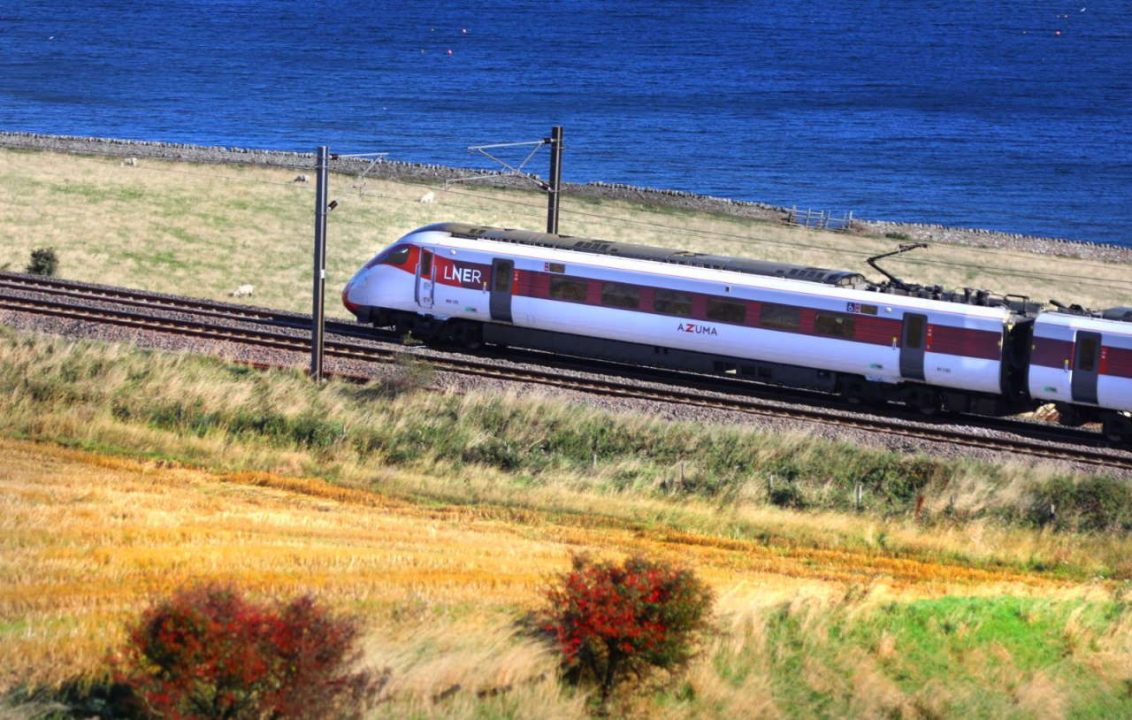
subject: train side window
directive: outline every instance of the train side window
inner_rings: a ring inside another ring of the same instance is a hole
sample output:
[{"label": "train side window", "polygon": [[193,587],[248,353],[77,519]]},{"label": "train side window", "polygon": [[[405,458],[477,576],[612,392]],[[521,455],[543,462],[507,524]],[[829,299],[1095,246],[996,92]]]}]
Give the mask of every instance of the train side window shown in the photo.
[{"label": "train side window", "polygon": [[431,277],[433,253],[427,250],[422,250],[420,262],[420,276],[426,278]]},{"label": "train side window", "polygon": [[730,300],[722,298],[709,297],[707,301],[706,314],[707,319],[728,323],[741,324],[745,321],[746,304],[742,301]]},{"label": "train side window", "polygon": [[1097,353],[1097,341],[1093,338],[1085,338],[1080,343],[1078,353],[1078,360],[1076,369],[1085,372],[1091,372],[1095,371],[1095,361]]},{"label": "train side window", "polygon": [[604,283],[602,287],[602,296],[601,301],[603,305],[611,307],[630,309],[635,309],[639,307],[640,293],[638,288],[633,286],[616,283]]},{"label": "train side window", "polygon": [[852,316],[840,313],[818,312],[815,316],[814,327],[816,333],[833,337],[852,338],[854,333],[854,320]]},{"label": "train side window", "polygon": [[799,330],[801,323],[801,314],[799,308],[771,303],[763,303],[761,307],[759,323],[762,327],[780,330]]},{"label": "train side window", "polygon": [[693,296],[688,293],[657,288],[654,299],[654,311],[662,314],[683,317],[691,317],[693,310]]},{"label": "train side window", "polygon": [[565,277],[555,276],[550,277],[549,294],[551,298],[573,302],[584,302],[586,297],[587,283],[583,280],[576,280]]}]

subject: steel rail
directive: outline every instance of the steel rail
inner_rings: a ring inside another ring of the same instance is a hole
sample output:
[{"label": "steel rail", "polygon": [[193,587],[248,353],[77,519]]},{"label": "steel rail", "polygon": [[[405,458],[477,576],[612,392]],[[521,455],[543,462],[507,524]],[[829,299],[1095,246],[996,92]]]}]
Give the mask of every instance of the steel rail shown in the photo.
[{"label": "steel rail", "polygon": [[[1013,434],[1008,438],[984,437],[906,417],[892,419],[813,406],[785,406],[764,398],[730,395],[709,388],[707,383],[718,379],[674,373],[683,382],[691,378],[697,388],[693,390],[667,385],[661,388],[644,387],[630,379],[571,377],[562,373],[563,365],[547,370],[515,367],[497,360],[464,355],[454,357],[403,346],[381,347],[392,336],[372,337],[372,329],[337,322],[327,341],[328,356],[367,362],[390,363],[403,356],[414,356],[436,369],[508,381],[542,385],[607,396],[668,403],[865,430],[940,443],[1075,462],[1115,469],[1132,470],[1132,455],[1080,444],[1090,435],[1101,445],[1099,434],[1036,426],[1029,422],[996,423],[994,419],[978,418]],[[178,302],[179,298],[123,289],[93,290],[88,286],[70,283],[11,283],[0,275],[0,309],[176,334],[304,353],[309,350],[309,334],[294,334],[304,316],[201,300]],[[128,309],[76,305],[74,301],[103,303],[204,318],[160,317]],[[64,300],[3,296],[7,288],[64,297]],[[221,318],[248,324],[249,328],[218,325]],[[1047,440],[1020,437],[1018,432],[1047,434]],[[582,368],[566,363],[567,367],[593,372],[593,368]],[[362,341],[348,341],[342,337],[365,337]],[[371,378],[359,376],[349,379],[366,380]]]}]

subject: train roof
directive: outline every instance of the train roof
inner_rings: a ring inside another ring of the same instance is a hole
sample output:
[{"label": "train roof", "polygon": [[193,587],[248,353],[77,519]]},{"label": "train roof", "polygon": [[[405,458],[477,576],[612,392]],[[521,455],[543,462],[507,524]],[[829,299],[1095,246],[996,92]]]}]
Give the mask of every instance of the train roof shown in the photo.
[{"label": "train roof", "polygon": [[971,306],[1006,309],[1019,316],[1033,316],[1042,308],[1025,296],[1005,295],[969,288],[950,290],[942,287],[890,282],[872,283],[860,273],[846,270],[837,270],[751,259],[676,250],[651,246],[522,230],[506,229],[453,222],[445,222],[422,227],[419,231],[445,232],[456,238],[494,241],[629,259],[649,261],[813,283],[829,286]]},{"label": "train roof", "polygon": [[1099,310],[1092,310],[1079,305],[1065,306],[1055,302],[1056,310],[1044,313],[1043,319],[1058,322],[1062,324],[1069,325],[1080,319],[1104,321],[1114,321],[1132,324],[1132,307],[1126,306],[1120,306]]},{"label": "train roof", "polygon": [[462,223],[438,223],[421,230],[447,232],[456,237],[489,240],[604,255],[714,269],[817,283],[841,287],[864,288],[869,283],[862,274],[845,270],[837,270],[727,256],[698,253],[651,246],[529,231],[478,226]]},{"label": "train roof", "polygon": [[1117,307],[1109,308],[1101,312],[1104,319],[1132,322],[1132,307],[1126,306],[1121,306]]}]

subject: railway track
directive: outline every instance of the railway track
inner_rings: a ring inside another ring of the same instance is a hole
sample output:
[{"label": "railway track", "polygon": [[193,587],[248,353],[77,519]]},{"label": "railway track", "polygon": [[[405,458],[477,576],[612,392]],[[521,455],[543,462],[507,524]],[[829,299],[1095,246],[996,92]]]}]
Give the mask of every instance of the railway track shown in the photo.
[{"label": "railway track", "polygon": [[[983,436],[966,426],[961,429],[933,420],[902,414],[894,418],[846,411],[843,406],[818,393],[804,393],[806,405],[798,405],[799,393],[785,394],[776,389],[757,386],[746,382],[665,371],[642,371],[608,363],[585,363],[526,352],[504,356],[455,354],[403,346],[392,333],[381,334],[352,323],[328,322],[325,349],[327,357],[389,364],[409,354],[439,370],[507,381],[542,385],[612,397],[668,403],[865,430],[893,436],[1078,463],[1117,470],[1132,471],[1132,453],[1108,448],[1097,433],[1016,421],[985,418],[972,419],[975,429],[993,429],[997,434]],[[0,272],[0,309],[255,346],[280,350],[309,353],[311,317],[295,313]],[[517,357],[551,365],[550,369],[515,365]],[[603,375],[564,373],[564,369],[584,373],[607,373]],[[369,380],[369,376],[358,375],[350,379]]]}]

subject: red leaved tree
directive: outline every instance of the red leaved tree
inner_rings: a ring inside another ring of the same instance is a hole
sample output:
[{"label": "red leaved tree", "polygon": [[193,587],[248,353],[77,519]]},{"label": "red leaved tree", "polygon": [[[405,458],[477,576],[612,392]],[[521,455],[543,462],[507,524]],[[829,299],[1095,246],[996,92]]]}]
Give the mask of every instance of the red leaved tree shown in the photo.
[{"label": "red leaved tree", "polygon": [[129,641],[117,661],[119,681],[132,688],[137,699],[151,714],[164,718],[316,718],[360,715],[367,701],[380,690],[387,677],[365,672],[350,672],[362,653],[355,645],[361,634],[354,620],[335,616],[306,595],[282,605],[252,603],[231,585],[202,585],[185,588],[145,611],[129,634]]},{"label": "red leaved tree", "polygon": [[574,681],[590,680],[600,687],[602,705],[606,703],[616,682],[630,673],[641,674],[651,667],[670,669],[685,664],[693,653],[696,633],[705,629],[713,599],[711,591],[688,570],[678,569],[667,563],[632,556],[622,564],[595,562],[584,556],[574,556],[572,570],[559,577],[560,582],[549,590],[546,629],[554,633],[561,651],[567,678]]}]

